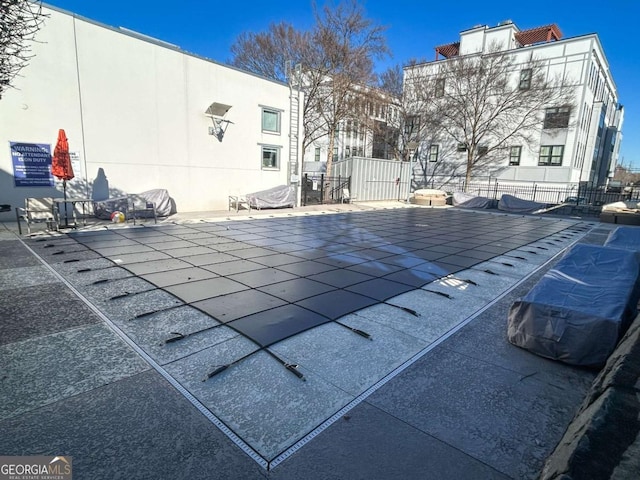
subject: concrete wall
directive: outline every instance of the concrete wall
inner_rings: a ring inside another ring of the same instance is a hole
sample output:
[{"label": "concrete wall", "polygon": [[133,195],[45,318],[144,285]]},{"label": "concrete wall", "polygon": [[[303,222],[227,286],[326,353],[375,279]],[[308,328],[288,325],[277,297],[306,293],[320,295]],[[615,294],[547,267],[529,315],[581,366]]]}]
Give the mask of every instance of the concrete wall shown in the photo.
[{"label": "concrete wall", "polygon": [[[290,95],[289,86],[268,80],[185,53],[177,48],[75,17],[69,13],[46,8],[49,15],[33,49],[35,56],[15,82],[16,89],[8,90],[0,101],[0,202],[21,205],[28,196],[62,196],[59,181],[52,187],[15,187],[9,142],[45,143],[54,148],[59,128],[64,128],[69,139],[70,150],[78,154],[76,177],[69,185],[73,196],[91,196],[92,183],[101,168],[106,175],[112,196],[158,188],[167,188],[179,211],[201,211],[226,208],[228,194],[247,193],[288,183]],[[203,114],[213,101],[232,106],[225,117],[231,121],[222,142],[207,132],[213,121]],[[280,134],[263,133],[261,127],[262,106],[281,111]],[[262,169],[261,144],[280,148],[280,167],[272,170]]]}]

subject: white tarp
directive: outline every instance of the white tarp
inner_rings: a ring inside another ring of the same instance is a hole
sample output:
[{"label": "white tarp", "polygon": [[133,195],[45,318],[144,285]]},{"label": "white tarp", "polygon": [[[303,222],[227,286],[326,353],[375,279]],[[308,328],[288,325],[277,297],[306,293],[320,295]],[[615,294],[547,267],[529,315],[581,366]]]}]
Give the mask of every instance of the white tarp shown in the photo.
[{"label": "white tarp", "polygon": [[295,190],[293,186],[282,185],[270,189],[248,194],[245,197],[251,208],[261,209],[266,208],[278,208],[293,207],[295,204]]}]

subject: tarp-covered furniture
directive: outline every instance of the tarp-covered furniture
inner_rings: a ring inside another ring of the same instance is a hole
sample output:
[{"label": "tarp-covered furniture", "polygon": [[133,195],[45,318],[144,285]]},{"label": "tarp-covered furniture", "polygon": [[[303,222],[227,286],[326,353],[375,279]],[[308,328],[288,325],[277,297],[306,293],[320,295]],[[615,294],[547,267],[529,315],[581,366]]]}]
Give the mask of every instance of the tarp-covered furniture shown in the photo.
[{"label": "tarp-covered furniture", "polygon": [[123,212],[127,218],[131,217],[136,218],[152,218],[168,216],[174,213],[171,198],[167,190],[163,189],[155,189],[136,194],[132,194],[94,202],[94,213],[97,218],[109,220],[113,212],[118,211]]},{"label": "tarp-covered furniture", "polygon": [[618,248],[640,253],[640,228],[636,227],[618,227],[610,233],[604,245],[613,248]]},{"label": "tarp-covered furniture", "polygon": [[280,208],[293,207],[295,204],[295,190],[293,186],[282,185],[258,192],[246,194],[245,197],[250,208],[260,209],[267,208]]},{"label": "tarp-covered furniture", "polygon": [[452,205],[462,208],[479,209],[485,209],[494,208],[494,201],[488,198],[484,197],[471,195],[463,192],[454,192],[452,196]]},{"label": "tarp-covered furniture", "polygon": [[141,194],[127,196],[128,203],[126,212],[124,212],[126,220],[132,220],[135,226],[137,219],[146,218],[153,218],[155,223],[157,223],[157,216],[155,204],[147,199]]},{"label": "tarp-covered furniture", "polygon": [[419,205],[436,206],[442,206],[446,205],[447,193],[444,191],[436,189],[417,189],[409,199],[410,203]]},{"label": "tarp-covered furniture", "polygon": [[156,215],[162,217],[170,216],[175,213],[174,205],[169,193],[166,189],[153,189],[137,194],[140,197],[144,198],[147,203],[152,203],[154,206]]},{"label": "tarp-covered furniture", "polygon": [[548,206],[542,203],[521,199],[511,195],[503,194],[498,203],[498,209],[512,213],[533,213],[544,209]]},{"label": "tarp-covered furniture", "polygon": [[640,204],[636,201],[620,201],[601,206],[600,222],[629,225],[640,225]]},{"label": "tarp-covered furniture", "polygon": [[635,252],[595,245],[579,244],[571,248],[553,269],[549,270],[535,286],[521,299],[513,303],[509,311],[507,335],[509,342],[541,356],[575,365],[588,366],[602,366],[637,313],[639,265]]}]

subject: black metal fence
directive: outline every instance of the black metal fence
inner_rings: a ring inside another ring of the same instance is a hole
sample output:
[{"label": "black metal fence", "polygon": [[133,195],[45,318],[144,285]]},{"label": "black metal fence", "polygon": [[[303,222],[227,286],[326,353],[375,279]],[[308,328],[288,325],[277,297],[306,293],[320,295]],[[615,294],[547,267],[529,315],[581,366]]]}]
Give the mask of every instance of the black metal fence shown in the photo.
[{"label": "black metal fence", "polygon": [[[501,182],[495,178],[489,178],[485,180],[473,180],[465,187],[465,179],[461,177],[444,177],[430,179],[426,188],[437,188],[452,192],[457,191],[465,191],[470,194],[497,200],[504,194],[512,195],[522,199],[551,204],[559,204],[566,203],[578,205],[590,205],[596,207],[615,202],[640,198],[640,192],[633,190],[608,190],[602,187],[595,186],[584,182],[570,186],[564,184],[556,186],[548,184],[541,184],[534,182],[521,181],[517,183],[513,182]],[[421,185],[416,188],[423,188]]]},{"label": "black metal fence", "polygon": [[309,205],[320,204],[342,203],[350,201],[351,192],[351,177],[337,176],[327,176],[323,174],[304,174],[301,187],[301,201],[303,206]]}]

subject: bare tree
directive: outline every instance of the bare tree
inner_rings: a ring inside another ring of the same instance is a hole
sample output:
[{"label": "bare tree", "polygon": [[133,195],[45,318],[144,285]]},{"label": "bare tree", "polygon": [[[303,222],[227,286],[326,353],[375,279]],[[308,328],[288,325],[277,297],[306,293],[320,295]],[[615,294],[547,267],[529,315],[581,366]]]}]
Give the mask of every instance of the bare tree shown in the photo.
[{"label": "bare tree", "polygon": [[244,32],[239,35],[230,49],[233,56],[231,63],[235,66],[268,78],[285,82],[289,80],[291,67],[305,61],[310,43],[310,37],[309,33],[296,30],[293,26],[285,22],[271,24],[267,31],[258,33]]},{"label": "bare tree", "polygon": [[[511,145],[533,146],[539,136],[546,108],[557,107],[569,113],[574,106],[575,87],[564,77],[549,77],[546,63],[529,56],[525,60],[509,51],[501,51],[500,45],[492,45],[488,53],[456,57],[436,63],[418,65],[405,69],[405,107],[409,115],[420,121],[418,136],[422,138],[427,134],[445,139],[460,154],[465,153],[466,186],[474,172],[504,164]],[[566,117],[567,123],[558,125],[559,128],[568,128],[568,113]]]},{"label": "bare tree", "polygon": [[33,2],[29,0],[0,0],[0,99],[5,91],[12,86],[13,80],[26,65],[33,56],[30,45],[41,26],[45,16],[42,11],[40,2]]},{"label": "bare tree", "polygon": [[[328,4],[320,9],[313,3],[315,24],[310,32],[301,32],[284,23],[270,26],[267,32],[256,34],[241,34],[231,49],[233,56],[231,64],[268,77],[279,80],[287,80],[304,91],[305,97],[303,112],[304,135],[302,145],[304,151],[315,141],[326,136],[328,141],[327,175],[330,175],[336,134],[341,123],[364,113],[363,104],[364,87],[374,84],[373,61],[387,53],[384,28],[366,17],[363,7],[355,0],[346,0],[336,5]],[[291,70],[290,66],[300,66]]]},{"label": "bare tree", "polygon": [[632,185],[637,183],[640,179],[640,173],[635,172],[630,169],[625,167],[621,165],[617,165],[615,169],[613,179],[622,182],[623,185]]},{"label": "bare tree", "polygon": [[403,67],[399,64],[397,64],[388,68],[379,76],[379,88],[384,91],[398,98],[402,98],[403,88]]},{"label": "bare tree", "polygon": [[311,37],[312,45],[306,73],[310,92],[305,94],[310,110],[317,113],[305,121],[305,129],[308,125],[311,130],[328,137],[328,145],[326,174],[331,175],[334,148],[337,132],[340,124],[355,117],[362,119],[366,117],[366,99],[367,91],[362,88],[374,84],[375,76],[373,69],[374,59],[380,58],[388,53],[384,35],[385,27],[376,24],[366,16],[363,7],[355,0],[351,0],[334,6],[326,5],[321,11],[314,5],[316,23]]},{"label": "bare tree", "polygon": [[389,67],[379,75],[378,82],[378,86],[381,90],[386,92],[396,98],[402,98],[403,92],[404,68],[414,66],[420,63],[425,63],[428,61],[423,58],[419,59],[411,58],[401,64],[396,64]]}]

